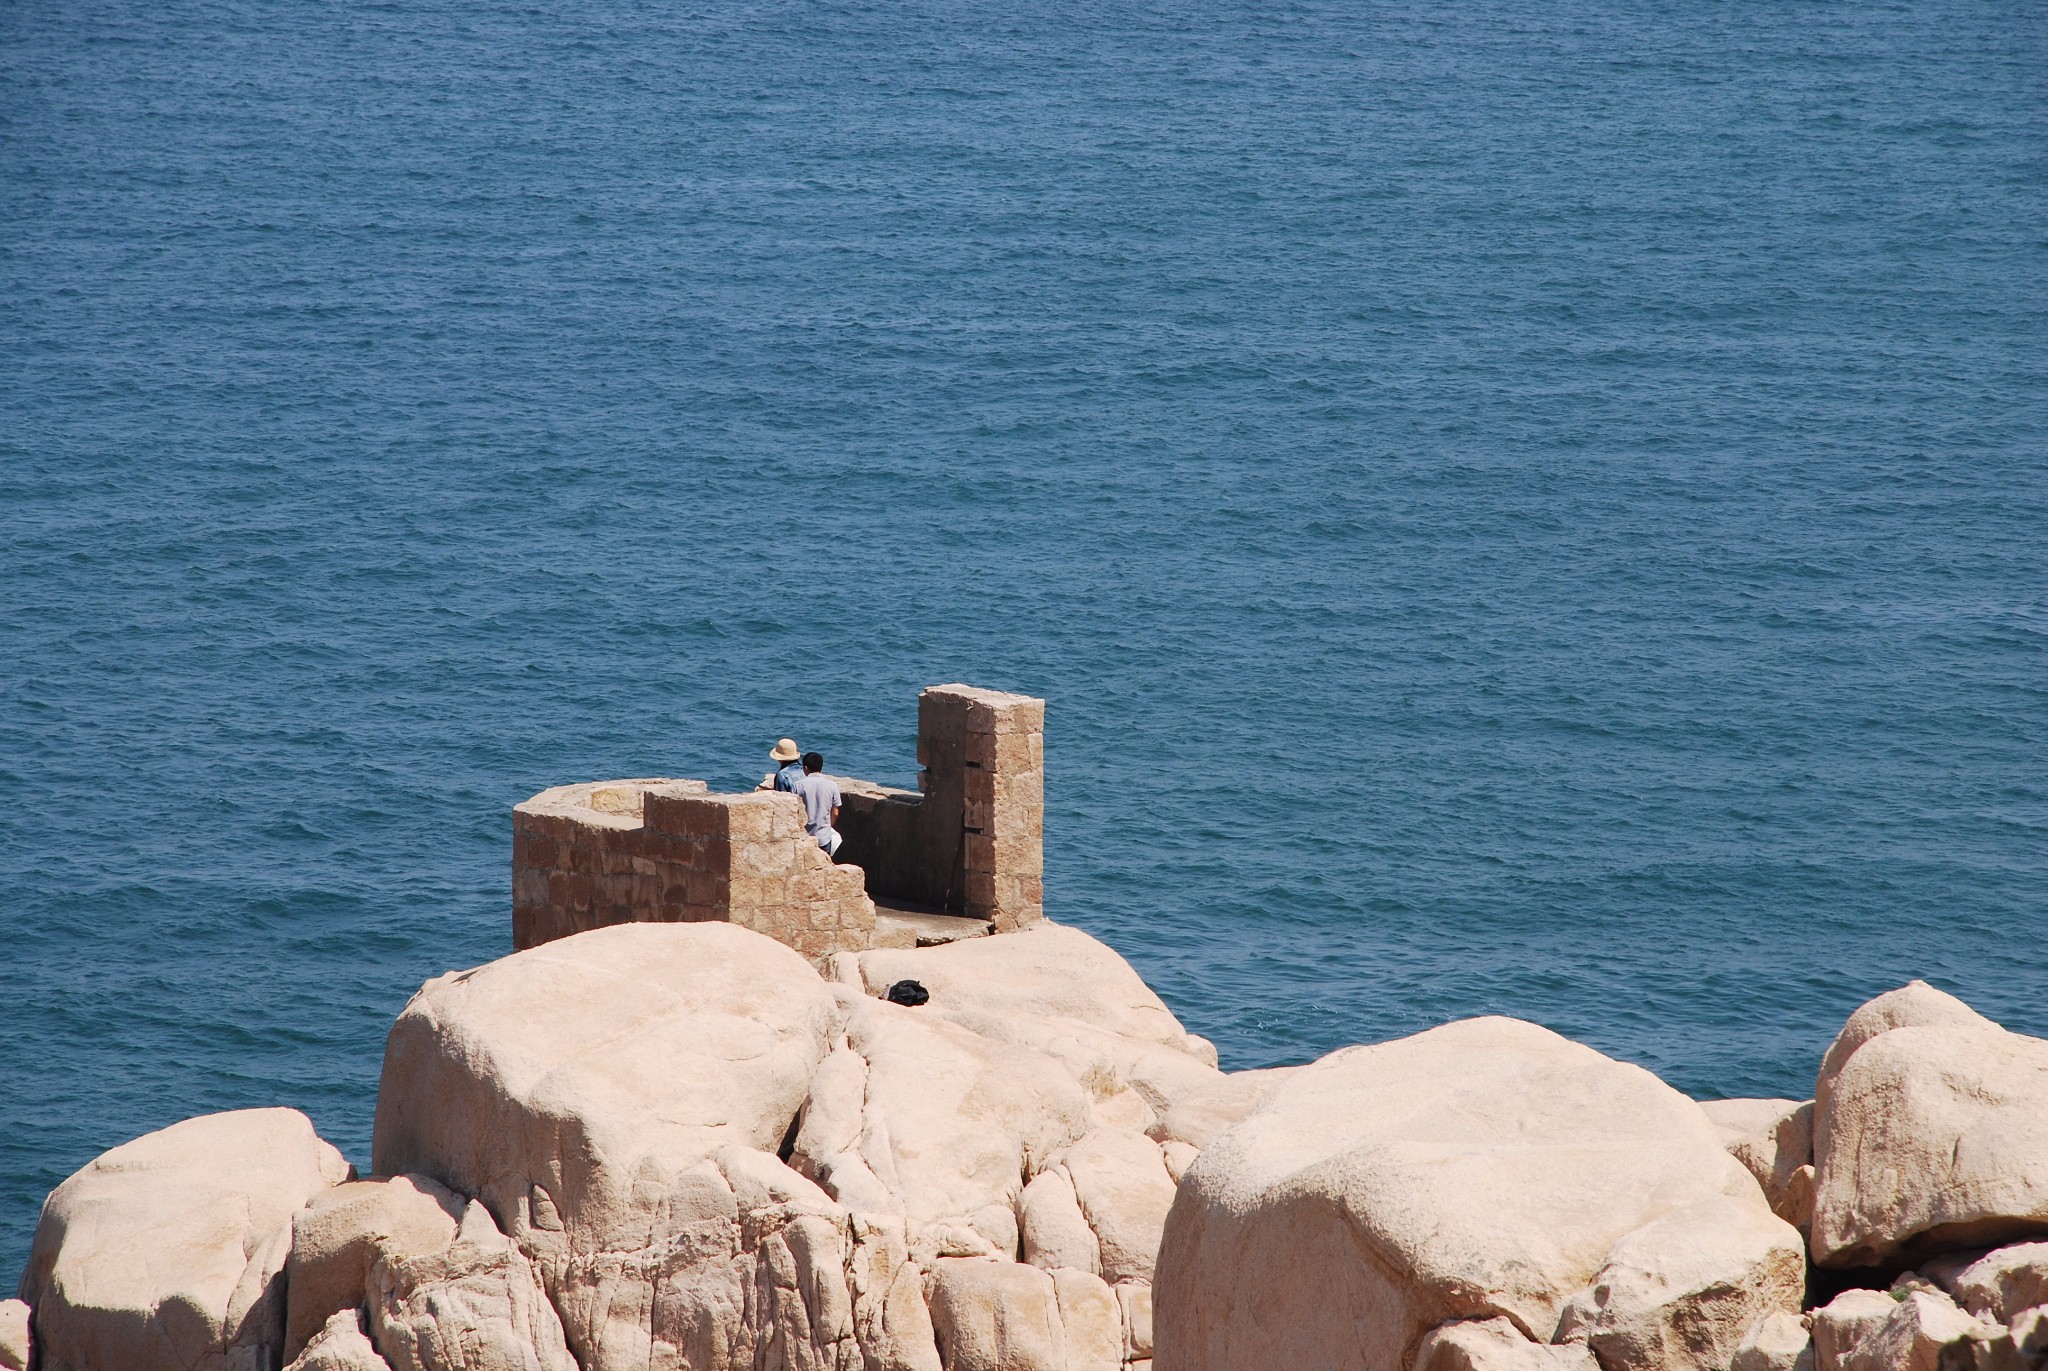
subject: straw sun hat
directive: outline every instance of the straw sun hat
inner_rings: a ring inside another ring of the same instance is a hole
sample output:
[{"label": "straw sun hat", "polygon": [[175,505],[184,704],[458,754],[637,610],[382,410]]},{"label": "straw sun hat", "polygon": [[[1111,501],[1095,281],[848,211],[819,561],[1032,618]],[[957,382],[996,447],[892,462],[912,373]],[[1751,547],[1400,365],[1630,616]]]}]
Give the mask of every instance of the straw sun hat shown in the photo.
[{"label": "straw sun hat", "polygon": [[779,762],[788,762],[797,760],[799,756],[799,748],[793,739],[785,737],[778,740],[770,755],[772,760]]}]

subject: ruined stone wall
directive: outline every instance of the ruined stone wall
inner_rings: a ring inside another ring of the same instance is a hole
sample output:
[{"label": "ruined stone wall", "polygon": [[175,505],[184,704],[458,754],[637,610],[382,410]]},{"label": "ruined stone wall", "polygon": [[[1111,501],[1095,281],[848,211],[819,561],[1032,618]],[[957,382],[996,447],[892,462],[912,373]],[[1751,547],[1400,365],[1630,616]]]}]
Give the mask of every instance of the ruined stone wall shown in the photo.
[{"label": "ruined stone wall", "polygon": [[874,910],[858,867],[835,866],[804,832],[800,805],[788,794],[712,795],[703,783],[655,778],[555,787],[514,808],[514,943],[519,950],[586,930],[626,922],[730,922],[753,928],[817,960],[839,950],[864,950],[873,942]]},{"label": "ruined stone wall", "polygon": [[1043,700],[950,683],[925,689],[919,696],[918,756],[921,794],[842,780],[844,800],[839,828],[847,840],[840,857],[866,868],[870,893],[992,922],[999,933],[1027,926],[1043,919]]}]

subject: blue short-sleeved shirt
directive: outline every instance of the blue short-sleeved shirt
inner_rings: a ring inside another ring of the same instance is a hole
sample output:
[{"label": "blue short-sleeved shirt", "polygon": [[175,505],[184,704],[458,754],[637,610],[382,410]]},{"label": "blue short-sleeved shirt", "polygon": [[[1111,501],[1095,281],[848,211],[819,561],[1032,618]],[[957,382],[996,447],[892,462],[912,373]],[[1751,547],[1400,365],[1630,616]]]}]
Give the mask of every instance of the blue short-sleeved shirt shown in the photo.
[{"label": "blue short-sleeved shirt", "polygon": [[832,811],[840,806],[842,797],[838,784],[822,773],[806,773],[799,779],[795,792],[807,809],[807,831],[815,837],[831,825]]},{"label": "blue short-sleeved shirt", "polygon": [[774,777],[774,789],[778,791],[796,793],[797,783],[804,774],[800,760],[782,764]]}]

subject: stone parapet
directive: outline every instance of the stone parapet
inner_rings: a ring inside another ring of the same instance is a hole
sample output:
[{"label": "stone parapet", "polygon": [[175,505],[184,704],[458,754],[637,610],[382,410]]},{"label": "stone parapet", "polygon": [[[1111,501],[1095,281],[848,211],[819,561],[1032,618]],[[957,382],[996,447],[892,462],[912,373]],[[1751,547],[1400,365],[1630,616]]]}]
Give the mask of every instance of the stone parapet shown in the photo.
[{"label": "stone parapet", "polygon": [[514,810],[514,943],[519,950],[594,928],[629,922],[731,922],[766,934],[814,959],[871,946],[875,916],[860,867],[834,864],[804,831],[801,808],[792,795],[772,793],[715,795],[700,781],[653,778],[558,786],[534,797]]},{"label": "stone parapet", "polygon": [[[945,702],[939,710],[949,730],[957,719],[962,793],[962,913],[991,920],[997,933],[1013,931],[1043,921],[1044,701],[1040,699],[959,685],[930,687],[920,697],[922,718],[924,700],[936,698]],[[953,746],[950,735],[944,742],[948,756]]]}]

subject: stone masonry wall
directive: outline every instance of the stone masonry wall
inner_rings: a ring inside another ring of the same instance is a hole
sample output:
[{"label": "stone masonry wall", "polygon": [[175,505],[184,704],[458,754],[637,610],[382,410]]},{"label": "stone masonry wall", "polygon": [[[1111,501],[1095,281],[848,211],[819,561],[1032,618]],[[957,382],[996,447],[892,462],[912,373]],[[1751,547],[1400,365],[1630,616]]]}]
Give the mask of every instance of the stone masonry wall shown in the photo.
[{"label": "stone masonry wall", "polygon": [[839,826],[847,841],[840,857],[866,868],[870,893],[993,922],[998,933],[1024,927],[1043,919],[1043,700],[950,683],[925,689],[919,696],[918,756],[921,794],[841,780],[845,801]]},{"label": "stone masonry wall", "polygon": [[521,950],[571,934],[623,922],[730,921],[769,935],[816,960],[839,950],[863,950],[872,945],[875,915],[858,866],[835,866],[804,832],[800,803],[787,794],[713,795],[702,782],[653,778],[555,787],[514,808],[514,943]]}]

